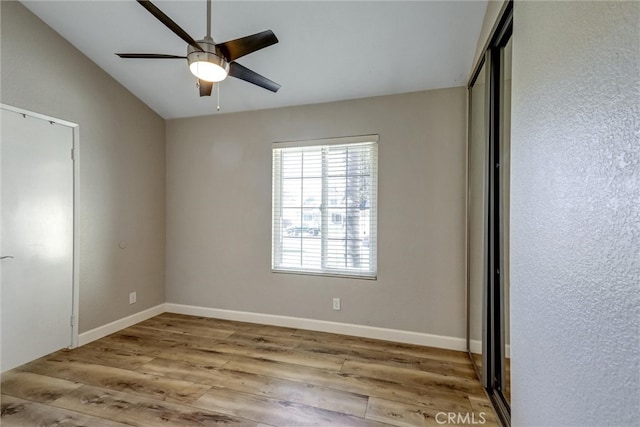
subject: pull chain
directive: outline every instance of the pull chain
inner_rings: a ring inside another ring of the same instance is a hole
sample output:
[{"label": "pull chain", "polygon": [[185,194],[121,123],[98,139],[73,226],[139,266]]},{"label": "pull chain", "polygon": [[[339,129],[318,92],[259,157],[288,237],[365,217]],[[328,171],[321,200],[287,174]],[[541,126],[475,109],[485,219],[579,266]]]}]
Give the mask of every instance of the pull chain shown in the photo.
[{"label": "pull chain", "polygon": [[220,82],[219,82],[216,84],[217,88],[217,110],[219,113],[220,109]]}]

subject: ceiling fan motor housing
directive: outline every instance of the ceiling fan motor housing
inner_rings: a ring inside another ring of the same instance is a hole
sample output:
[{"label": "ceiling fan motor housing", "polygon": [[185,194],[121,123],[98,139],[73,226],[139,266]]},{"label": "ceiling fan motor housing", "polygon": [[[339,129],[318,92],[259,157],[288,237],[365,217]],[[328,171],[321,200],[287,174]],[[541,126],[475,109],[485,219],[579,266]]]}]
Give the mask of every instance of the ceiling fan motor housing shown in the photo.
[{"label": "ceiling fan motor housing", "polygon": [[205,39],[197,41],[204,51],[201,51],[190,45],[188,45],[187,58],[190,69],[198,63],[212,64],[224,71],[223,77],[218,80],[209,80],[212,81],[219,81],[225,78],[229,71],[229,64],[215,44],[212,38],[206,37]]}]

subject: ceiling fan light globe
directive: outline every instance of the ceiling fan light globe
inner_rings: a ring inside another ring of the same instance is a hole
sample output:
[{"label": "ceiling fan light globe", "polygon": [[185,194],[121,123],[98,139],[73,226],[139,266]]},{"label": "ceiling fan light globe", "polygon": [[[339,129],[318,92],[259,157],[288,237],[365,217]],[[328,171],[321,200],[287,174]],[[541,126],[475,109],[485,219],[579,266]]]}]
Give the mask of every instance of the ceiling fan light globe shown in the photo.
[{"label": "ceiling fan light globe", "polygon": [[188,62],[191,73],[200,79],[210,82],[219,82],[223,80],[227,77],[229,70],[229,63],[225,58],[216,48],[215,44],[211,38],[206,38],[197,42],[205,51],[199,51],[192,46],[188,46],[187,57]]},{"label": "ceiling fan light globe", "polygon": [[196,61],[189,64],[190,71],[199,79],[211,82],[219,82],[223,80],[227,77],[228,73],[228,67],[222,67],[216,63],[205,61]]}]

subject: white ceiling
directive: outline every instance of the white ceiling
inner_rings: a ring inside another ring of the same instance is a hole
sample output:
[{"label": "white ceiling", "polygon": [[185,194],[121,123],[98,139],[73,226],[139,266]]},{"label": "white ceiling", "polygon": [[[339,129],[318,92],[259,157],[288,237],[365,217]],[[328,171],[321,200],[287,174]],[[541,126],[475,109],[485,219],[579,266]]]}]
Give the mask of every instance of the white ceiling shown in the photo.
[{"label": "white ceiling", "polygon": [[[217,43],[271,29],[279,39],[279,43],[242,58],[237,62],[283,85],[279,92],[273,93],[235,78],[227,78],[220,86],[221,113],[316,103],[465,85],[468,79],[486,7],[488,1],[262,1],[213,1],[212,35]],[[81,1],[22,1],[24,5],[165,119],[216,114],[216,95],[200,98],[185,60],[139,60],[118,58],[114,53],[160,53],[186,55],[186,44],[133,0]],[[155,0],[155,4],[195,39],[201,39],[206,33],[206,1],[171,1]]]}]

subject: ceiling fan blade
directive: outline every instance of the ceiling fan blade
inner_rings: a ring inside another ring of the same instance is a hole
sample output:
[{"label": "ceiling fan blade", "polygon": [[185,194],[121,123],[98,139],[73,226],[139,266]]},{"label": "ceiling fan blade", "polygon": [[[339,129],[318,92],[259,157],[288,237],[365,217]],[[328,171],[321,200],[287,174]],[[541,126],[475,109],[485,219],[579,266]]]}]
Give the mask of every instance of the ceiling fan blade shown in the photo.
[{"label": "ceiling fan blade", "polygon": [[210,96],[212,91],[213,85],[214,83],[199,79],[198,82],[200,96]]},{"label": "ceiling fan blade", "polygon": [[230,64],[229,75],[256,85],[276,93],[280,88],[282,86],[257,73],[247,68],[236,62],[233,62]]},{"label": "ceiling fan blade", "polygon": [[135,53],[129,54],[117,53],[115,54],[121,58],[134,59],[186,59],[186,56],[181,56],[162,54],[141,54]]},{"label": "ceiling fan blade", "polygon": [[221,51],[225,57],[229,62],[233,61],[243,56],[277,43],[279,42],[275,35],[270,29],[265,31],[248,36],[222,43],[216,45]]},{"label": "ceiling fan blade", "polygon": [[140,5],[142,6],[167,27],[187,43],[200,51],[204,51],[200,45],[185,31],[176,23],[148,0],[137,0]]}]

